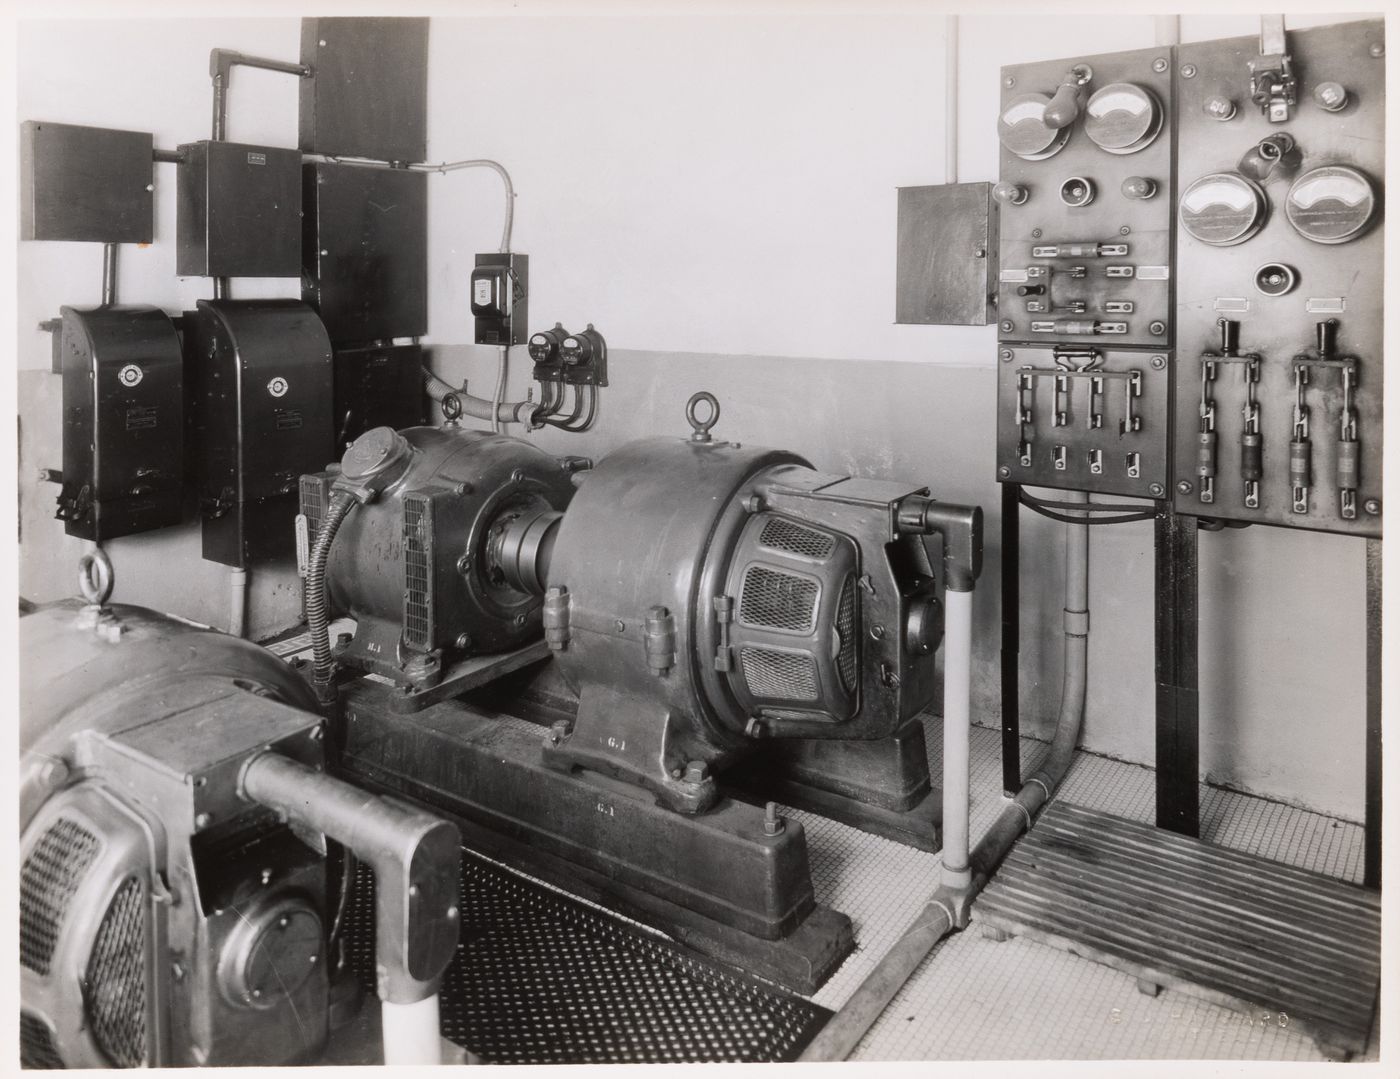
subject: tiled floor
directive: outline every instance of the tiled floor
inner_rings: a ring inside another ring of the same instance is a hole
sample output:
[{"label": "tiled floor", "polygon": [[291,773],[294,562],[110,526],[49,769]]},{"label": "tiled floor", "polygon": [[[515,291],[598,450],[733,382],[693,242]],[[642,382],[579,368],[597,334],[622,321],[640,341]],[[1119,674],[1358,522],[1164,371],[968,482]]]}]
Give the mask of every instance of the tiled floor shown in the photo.
[{"label": "tiled floor", "polygon": [[[1147,1059],[1324,1060],[1311,1040],[1288,1028],[1287,1018],[1259,1013],[1247,1016],[1167,989],[1154,999],[1138,992],[1134,978],[1051,947],[1017,939],[996,943],[978,933],[975,906],[972,927],[943,941],[917,971],[852,1055],[855,1060],[1018,1059]],[[856,926],[857,950],[813,999],[835,1009],[842,1005],[915,916],[937,881],[938,858],[809,814],[793,811],[807,829],[818,900],[850,914]],[[1361,877],[1362,836],[1360,825],[1202,785],[1202,839],[1353,881]],[[1081,752],[1060,792],[1066,800],[1131,819],[1150,821],[1155,808],[1152,770]],[[1001,808],[998,732],[977,727],[973,733],[973,843]],[[1023,744],[1024,770],[1029,774],[1044,746],[1027,739]],[[931,766],[938,775],[937,733],[930,730]],[[1376,1059],[1375,1037],[1366,1058]]]}]

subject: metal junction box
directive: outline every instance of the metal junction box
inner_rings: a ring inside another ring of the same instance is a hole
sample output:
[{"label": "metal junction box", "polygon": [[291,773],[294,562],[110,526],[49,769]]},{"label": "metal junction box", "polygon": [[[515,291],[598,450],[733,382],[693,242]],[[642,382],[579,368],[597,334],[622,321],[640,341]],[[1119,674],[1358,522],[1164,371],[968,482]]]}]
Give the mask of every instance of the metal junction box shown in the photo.
[{"label": "metal junction box", "polygon": [[304,166],[304,244],[303,299],[318,311],[332,341],[339,345],[365,344],[384,339],[421,336],[427,332],[427,173],[396,169],[317,163]]},{"label": "metal junction box", "polygon": [[[1181,513],[1375,537],[1381,533],[1383,345],[1383,184],[1385,161],[1385,53],[1382,21],[1358,21],[1279,34],[1266,53],[1256,36],[1184,45],[1178,51],[1180,210],[1178,216],[1178,359],[1176,383],[1175,507]],[[1252,67],[1276,66],[1286,56],[1287,77],[1274,80],[1273,118],[1251,100]]]},{"label": "metal junction box", "polygon": [[503,346],[525,343],[528,331],[528,255],[513,253],[481,253],[476,256],[470,279],[470,309],[474,317],[475,343]]},{"label": "metal junction box", "polygon": [[63,308],[60,346],[63,396],[63,482],[58,513],[67,534],[98,542],[179,523],[182,517],[184,418],[183,368],[179,340],[169,316],[155,307]]},{"label": "metal junction box", "polygon": [[203,520],[203,557],[232,566],[293,555],[298,476],[321,469],[334,455],[332,407],[332,348],[323,327],[312,309],[295,300],[203,300],[185,316],[185,354],[194,410],[193,436]]},{"label": "metal junction box", "polygon": [[335,457],[362,433],[378,425],[398,429],[420,425],[425,422],[422,348],[416,345],[337,350],[334,359],[334,391]]},{"label": "metal junction box", "polygon": [[429,22],[427,18],[343,17],[302,19],[301,62],[312,68],[312,78],[301,80],[299,103],[299,145],[302,150],[330,155],[362,156],[384,161],[421,162],[426,154],[427,55]]},{"label": "metal junction box", "polygon": [[180,146],[184,158],[178,167],[177,234],[177,274],[184,276],[244,277],[297,277],[301,271],[301,155],[297,150],[207,140]]},{"label": "metal junction box", "polygon": [[995,320],[995,270],[997,255],[996,217],[991,213],[990,183],[967,183],[899,188],[895,323],[903,324],[986,325]]},{"label": "metal junction box", "polygon": [[149,243],[153,241],[153,136],[148,133],[33,121],[21,124],[21,239],[115,243]]}]

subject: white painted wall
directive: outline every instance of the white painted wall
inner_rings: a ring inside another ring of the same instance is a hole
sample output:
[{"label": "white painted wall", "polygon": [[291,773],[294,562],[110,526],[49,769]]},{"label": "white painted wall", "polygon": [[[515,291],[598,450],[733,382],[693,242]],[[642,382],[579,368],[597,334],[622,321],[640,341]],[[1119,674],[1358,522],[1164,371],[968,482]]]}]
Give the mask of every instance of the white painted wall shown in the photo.
[{"label": "white painted wall", "polygon": [[[429,157],[499,157],[512,171],[519,194],[514,248],[531,255],[532,325],[597,323],[615,350],[614,379],[596,432],[566,445],[597,455],[631,437],[678,429],[678,404],[696,387],[720,392],[731,437],[796,447],[820,466],[919,479],[944,498],[980,502],[990,511],[989,562],[978,602],[977,699],[983,721],[996,718],[997,491],[992,479],[993,329],[893,326],[895,187],[942,180],[944,20],[938,15],[435,19],[431,33]],[[1362,550],[1355,541],[1261,529],[1202,537],[1202,763],[1215,780],[1359,817],[1362,757]],[[21,24],[19,117],[154,130],[161,147],[206,136],[209,124],[207,51],[216,45],[291,59],[299,51],[296,19]],[[39,600],[67,594],[80,546],[51,521],[53,488],[33,483],[34,469],[57,465],[57,381],[47,374],[48,338],[33,328],[62,304],[97,301],[101,254],[81,244],[25,244],[19,253],[22,591]],[[1138,525],[1093,532],[1093,682],[1085,739],[1089,747],[1143,762],[1152,760],[1151,528]],[[1063,17],[992,14],[961,17],[960,180],[995,179],[997,77],[1001,64],[1083,53],[1086,24]],[[496,249],[503,200],[496,176],[476,169],[430,179],[431,341],[454,344],[471,338],[465,284],[474,252]],[[120,598],[220,625],[226,608],[222,568],[200,561],[197,526],[113,542]],[[1059,678],[1059,531],[1025,514],[1023,688],[1028,728],[1045,731],[1053,718]],[[173,168],[159,170],[157,244],[123,254],[121,297],[180,310],[209,293],[207,281],[173,279]],[[295,86],[288,77],[241,69],[233,76],[231,138],[295,145]],[[253,632],[285,626],[297,615],[295,579],[286,567],[253,575]],[[1153,45],[1152,16],[1094,17],[1094,51]],[[495,351],[464,348],[439,358],[441,371],[489,392]],[[1253,32],[1249,16],[1187,17],[1184,40]],[[296,282],[235,283],[236,295],[296,295]],[[512,392],[523,395],[527,359],[513,358]],[[1289,17],[1293,27],[1329,19]]]}]

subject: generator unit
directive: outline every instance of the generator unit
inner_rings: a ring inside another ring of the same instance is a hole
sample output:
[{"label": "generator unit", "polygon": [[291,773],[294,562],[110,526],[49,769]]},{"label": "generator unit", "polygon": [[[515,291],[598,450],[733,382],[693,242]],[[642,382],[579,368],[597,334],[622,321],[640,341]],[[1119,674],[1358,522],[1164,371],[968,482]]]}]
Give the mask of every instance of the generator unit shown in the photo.
[{"label": "generator unit", "polygon": [[[63,600],[21,619],[20,1010],[21,1060],[26,1067],[275,1065],[311,1061],[327,1043],[338,896],[349,885],[354,855],[372,863],[381,889],[380,994],[388,1006],[430,998],[456,943],[457,832],[433,816],[379,799],[326,775],[327,749],[309,688],[284,662],[252,644],[134,607],[104,605]],[[415,892],[410,909],[408,874],[394,868],[413,861]]]}]

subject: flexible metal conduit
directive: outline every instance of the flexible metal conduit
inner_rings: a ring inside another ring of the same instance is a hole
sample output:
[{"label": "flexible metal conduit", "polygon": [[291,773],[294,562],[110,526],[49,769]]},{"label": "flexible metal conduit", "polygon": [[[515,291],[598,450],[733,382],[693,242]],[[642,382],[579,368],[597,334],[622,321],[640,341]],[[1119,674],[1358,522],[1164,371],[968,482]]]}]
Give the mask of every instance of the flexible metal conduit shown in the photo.
[{"label": "flexible metal conduit", "polygon": [[[1060,710],[1050,749],[1041,764],[972,851],[966,870],[960,873],[958,863],[967,842],[965,810],[950,804],[948,747],[945,742],[943,878],[922,912],[802,1054],[800,1061],[838,1061],[846,1059],[941,939],[967,923],[968,907],[1016,841],[1063,780],[1071,763],[1082,725],[1087,684],[1088,606],[1088,527],[1082,524],[1068,525],[1066,541],[1065,662]],[[956,647],[954,617],[965,617],[955,609],[957,593],[948,592],[945,650],[945,740],[949,736],[947,672],[954,659],[949,649]],[[1088,493],[1071,493],[1072,500],[1088,503]],[[956,794],[965,806],[967,789],[964,784]]]},{"label": "flexible metal conduit", "polygon": [[334,698],[333,680],[334,664],[329,639],[329,623],[325,585],[325,573],[330,549],[340,525],[356,504],[355,498],[347,492],[339,491],[332,495],[329,506],[317,532],[308,560],[305,599],[307,622],[313,650],[313,687],[320,702],[327,703]]}]

